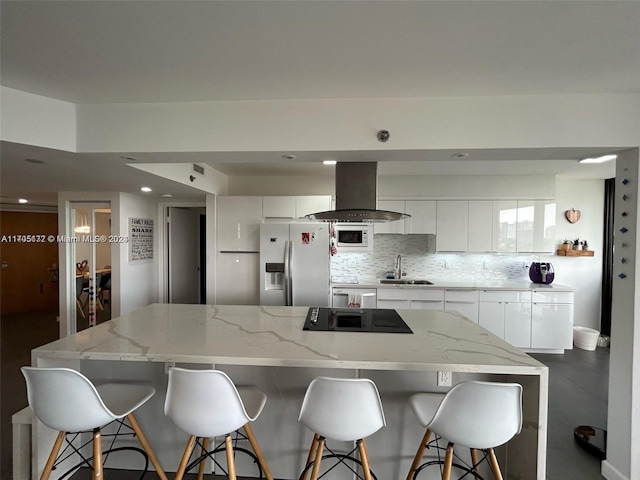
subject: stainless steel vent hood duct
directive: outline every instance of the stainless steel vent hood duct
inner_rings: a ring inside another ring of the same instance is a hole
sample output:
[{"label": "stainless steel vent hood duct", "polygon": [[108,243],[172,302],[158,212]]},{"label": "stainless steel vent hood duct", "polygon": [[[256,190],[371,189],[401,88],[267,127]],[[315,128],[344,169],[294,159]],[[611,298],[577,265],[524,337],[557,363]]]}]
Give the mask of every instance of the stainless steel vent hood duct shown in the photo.
[{"label": "stainless steel vent hood duct", "polygon": [[336,180],[335,188],[336,192],[336,209],[307,215],[307,219],[323,221],[369,223],[393,221],[411,217],[409,215],[402,213],[376,209],[377,191],[377,162],[338,162],[336,166],[335,176]]}]

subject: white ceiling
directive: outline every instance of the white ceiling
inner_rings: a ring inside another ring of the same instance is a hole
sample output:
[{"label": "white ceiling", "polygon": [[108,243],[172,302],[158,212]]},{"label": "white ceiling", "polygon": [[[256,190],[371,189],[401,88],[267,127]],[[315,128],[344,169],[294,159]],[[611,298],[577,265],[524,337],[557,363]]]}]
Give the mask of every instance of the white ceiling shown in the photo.
[{"label": "white ceiling", "polygon": [[[166,1],[4,1],[0,2],[1,35],[0,82],[3,86],[76,103],[151,102],[307,98],[417,97],[575,93],[640,93],[640,2],[632,1],[342,1]],[[126,190],[138,186],[145,174],[126,167],[118,155],[72,155],[2,143],[2,193],[13,195],[19,190],[50,192],[77,189],[77,182],[92,185],[91,176],[103,178],[104,189]],[[450,162],[450,152],[385,152],[378,174],[541,173],[575,172],[575,158],[583,152],[532,152],[507,150],[487,152],[484,159]],[[254,153],[221,156],[204,152],[179,160],[208,162],[228,174],[273,174],[283,167],[282,159]],[[56,157],[54,166],[67,162],[76,166],[74,175],[56,175],[23,161],[28,158]],[[298,152],[306,167],[293,169],[285,164],[287,173],[328,172],[311,163],[319,153]],[[611,166],[580,170],[583,175],[603,178],[611,175]],[[346,160],[366,152],[334,152],[337,160]],[[142,155],[139,161],[169,161],[171,155],[155,154],[151,160]],[[90,166],[91,177],[78,171],[77,164]],[[385,167],[387,161],[396,161],[392,168]],[[179,195],[186,187],[175,187]]]}]

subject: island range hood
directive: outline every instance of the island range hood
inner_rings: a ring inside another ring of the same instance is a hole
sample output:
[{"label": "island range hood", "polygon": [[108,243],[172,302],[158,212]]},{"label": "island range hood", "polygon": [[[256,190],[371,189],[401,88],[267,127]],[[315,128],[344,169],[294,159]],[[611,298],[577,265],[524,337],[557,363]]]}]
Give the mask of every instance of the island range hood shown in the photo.
[{"label": "island range hood", "polygon": [[335,176],[336,210],[325,211],[307,215],[307,219],[329,222],[346,222],[371,223],[393,221],[411,217],[404,213],[376,209],[377,193],[377,162],[338,162],[336,166]]}]

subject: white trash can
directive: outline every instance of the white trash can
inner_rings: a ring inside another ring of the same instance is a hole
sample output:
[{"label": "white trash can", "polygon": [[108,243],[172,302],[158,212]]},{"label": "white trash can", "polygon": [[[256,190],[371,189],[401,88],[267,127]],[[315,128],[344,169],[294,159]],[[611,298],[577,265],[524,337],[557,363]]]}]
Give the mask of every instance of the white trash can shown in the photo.
[{"label": "white trash can", "polygon": [[596,349],[597,344],[600,333],[599,331],[587,327],[577,326],[573,326],[573,341],[575,346],[581,349],[586,350],[592,351]]}]

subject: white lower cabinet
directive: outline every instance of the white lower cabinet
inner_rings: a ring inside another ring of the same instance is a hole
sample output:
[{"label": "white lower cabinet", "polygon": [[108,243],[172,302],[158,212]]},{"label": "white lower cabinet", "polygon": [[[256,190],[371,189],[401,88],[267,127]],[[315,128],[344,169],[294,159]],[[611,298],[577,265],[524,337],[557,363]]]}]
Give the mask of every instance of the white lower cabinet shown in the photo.
[{"label": "white lower cabinet", "polygon": [[478,323],[478,290],[460,289],[445,289],[445,300],[444,311],[456,311],[475,323]]},{"label": "white lower cabinet", "polygon": [[534,291],[532,298],[531,348],[559,349],[571,349],[573,332],[573,292],[556,292]]},{"label": "white lower cabinet", "polygon": [[488,330],[512,345],[521,348],[529,348],[531,343],[531,291],[481,290],[479,296],[479,324]]}]

